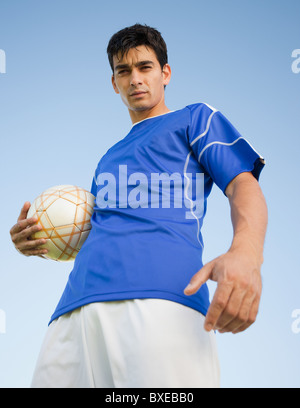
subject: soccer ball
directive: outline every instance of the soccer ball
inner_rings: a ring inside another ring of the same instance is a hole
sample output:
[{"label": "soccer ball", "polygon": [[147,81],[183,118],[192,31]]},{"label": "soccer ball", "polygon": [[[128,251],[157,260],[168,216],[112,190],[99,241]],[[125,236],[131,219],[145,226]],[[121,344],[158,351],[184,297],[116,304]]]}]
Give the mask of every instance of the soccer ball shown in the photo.
[{"label": "soccer ball", "polygon": [[31,238],[36,239],[45,238],[48,242],[40,248],[47,248],[48,253],[42,256],[57,261],[73,261],[76,257],[83,244],[88,236],[91,229],[90,219],[91,219],[93,212],[95,198],[92,194],[85,190],[76,186],[68,185],[54,186],[42,193],[33,203],[28,212],[27,219],[36,216],[38,220],[38,224],[42,226],[42,230],[34,234]]}]

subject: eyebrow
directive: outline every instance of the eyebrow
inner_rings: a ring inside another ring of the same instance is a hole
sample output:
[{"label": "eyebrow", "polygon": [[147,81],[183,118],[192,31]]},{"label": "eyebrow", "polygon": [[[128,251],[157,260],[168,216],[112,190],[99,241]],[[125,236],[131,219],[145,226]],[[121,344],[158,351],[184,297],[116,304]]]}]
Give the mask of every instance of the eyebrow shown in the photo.
[{"label": "eyebrow", "polygon": [[[154,65],[153,61],[147,60],[145,61],[141,61],[135,64],[136,67],[138,67],[146,65]],[[129,64],[120,64],[115,67],[115,71],[128,68],[130,67]]]}]

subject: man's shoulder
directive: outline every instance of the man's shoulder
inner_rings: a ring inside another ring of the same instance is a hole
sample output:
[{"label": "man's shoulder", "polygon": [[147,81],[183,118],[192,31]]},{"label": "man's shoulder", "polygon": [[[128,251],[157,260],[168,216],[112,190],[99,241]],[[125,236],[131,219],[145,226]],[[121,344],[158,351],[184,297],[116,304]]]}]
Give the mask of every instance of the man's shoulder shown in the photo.
[{"label": "man's shoulder", "polygon": [[202,111],[200,110],[207,112],[205,111],[216,112],[219,110],[215,108],[207,103],[203,102],[198,102],[200,103],[194,103],[186,106],[186,108],[190,110],[191,112]]}]

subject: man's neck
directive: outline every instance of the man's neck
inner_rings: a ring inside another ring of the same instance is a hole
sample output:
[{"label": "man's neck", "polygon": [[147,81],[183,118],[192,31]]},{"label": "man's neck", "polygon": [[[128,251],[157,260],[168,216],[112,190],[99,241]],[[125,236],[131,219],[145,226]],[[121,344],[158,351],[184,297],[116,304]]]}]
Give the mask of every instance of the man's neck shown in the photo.
[{"label": "man's neck", "polygon": [[153,117],[162,115],[171,112],[167,107],[165,104],[162,106],[156,106],[150,109],[145,110],[141,111],[135,111],[129,110],[129,112],[131,119],[133,125],[143,120]]}]

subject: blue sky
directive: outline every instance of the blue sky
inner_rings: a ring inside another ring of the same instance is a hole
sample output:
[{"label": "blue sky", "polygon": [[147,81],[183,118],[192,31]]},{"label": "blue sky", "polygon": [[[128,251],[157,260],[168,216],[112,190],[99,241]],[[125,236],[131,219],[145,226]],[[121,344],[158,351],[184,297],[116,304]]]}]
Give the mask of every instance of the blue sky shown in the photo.
[{"label": "blue sky", "polygon": [[[125,136],[131,128],[128,112],[118,96],[113,91],[110,81],[111,73],[106,54],[106,46],[111,36],[120,29],[138,22],[153,26],[161,31],[168,45],[172,79],[166,91],[167,106],[173,111],[192,103],[205,102],[220,110],[267,161],[260,182],[269,206],[269,224],[265,248],[265,260],[262,270],[264,288],[258,321],[246,332],[239,335],[217,335],[223,387],[300,387],[300,335],[292,330],[295,310],[300,309],[299,231],[300,169],[299,158],[300,148],[299,115],[300,75],[292,72],[292,51],[300,48],[300,2],[296,0],[210,0],[185,0],[107,2],[96,0],[0,0],[0,48],[6,54],[6,74],[0,74],[0,126],[1,220],[0,317],[6,315],[5,334],[0,334],[0,387],[28,387],[49,319],[61,295],[73,265],[23,257],[15,251],[9,237],[9,230],[15,222],[24,202],[31,201],[48,187],[60,184],[74,184],[89,189],[97,163],[110,147]],[[232,231],[228,201],[215,186],[209,201],[203,232],[205,244],[204,261],[208,261],[226,251],[231,243]]]}]

